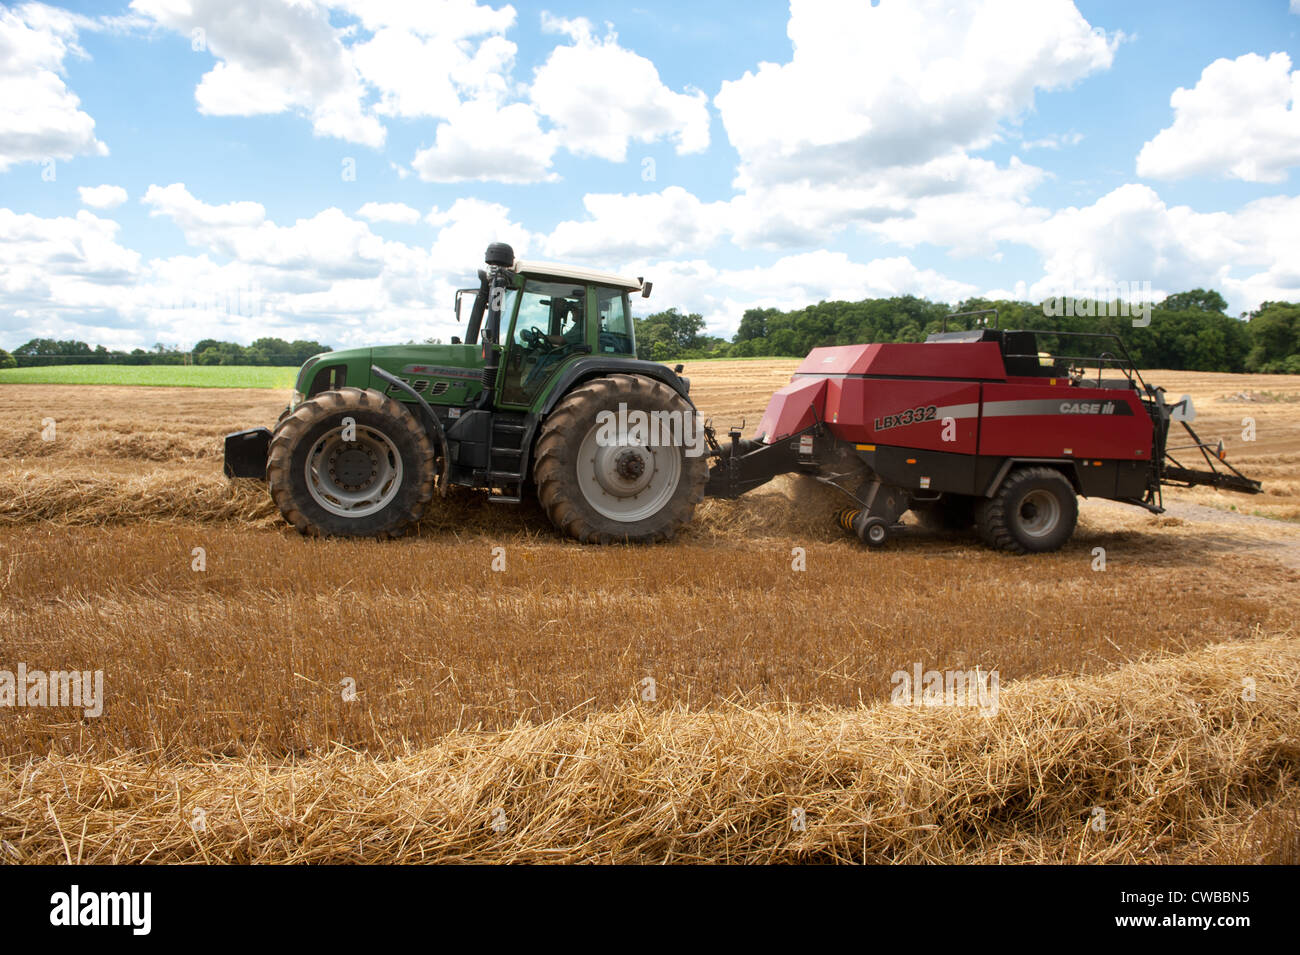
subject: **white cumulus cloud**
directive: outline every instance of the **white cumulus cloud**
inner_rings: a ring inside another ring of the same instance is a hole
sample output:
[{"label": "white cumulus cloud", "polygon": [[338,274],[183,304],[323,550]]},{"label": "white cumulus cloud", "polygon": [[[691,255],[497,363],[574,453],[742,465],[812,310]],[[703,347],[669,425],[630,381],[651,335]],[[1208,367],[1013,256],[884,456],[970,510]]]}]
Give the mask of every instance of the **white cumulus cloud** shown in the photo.
[{"label": "white cumulus cloud", "polygon": [[1154,296],[1198,287],[1220,289],[1235,310],[1250,309],[1265,300],[1297,300],[1300,294],[1300,197],[1276,196],[1253,201],[1234,212],[1199,212],[1187,206],[1168,206],[1151,187],[1129,183],[1114,190],[1088,206],[1060,209],[1042,222],[1027,226],[1018,239],[1042,253],[1044,275],[1024,288],[1024,295],[1033,300],[1124,283],[1150,283]]},{"label": "white cumulus cloud", "polygon": [[1178,87],[1170,97],[1175,121],[1143,146],[1136,160],[1139,176],[1162,179],[1176,179],[1200,175],[1232,178],[1254,182],[1278,182],[1284,179],[1288,168],[1300,163],[1300,70],[1292,71],[1289,55],[1279,52],[1265,58],[1251,52],[1234,60],[1218,59],[1205,68],[1193,89]]},{"label": "white cumulus cloud", "polygon": [[98,209],[112,209],[126,202],[128,198],[128,192],[122,187],[108,184],[92,187],[78,187],[79,196],[83,204]]},{"label": "white cumulus cloud", "polygon": [[788,31],[794,54],[787,64],[763,63],[737,80],[725,82],[715,99],[729,137],[741,156],[741,182],[840,181],[846,172],[921,163],[952,151],[987,145],[1004,122],[1014,120],[1033,105],[1035,90],[1063,88],[1111,64],[1117,41],[1093,29],[1069,0],[977,0],[961,4],[938,0],[870,4],[854,0],[792,0]]},{"label": "white cumulus cloud", "polygon": [[38,3],[15,8],[0,7],[0,173],[16,163],[71,158],[78,155],[107,155],[108,147],[95,136],[95,120],[80,108],[80,99],[66,86],[64,64],[67,55],[85,56],[76,40],[78,17]]},{"label": "white cumulus cloud", "polygon": [[543,132],[536,113],[530,105],[521,102],[499,107],[490,100],[475,100],[458,107],[449,121],[438,125],[433,145],[417,151],[410,165],[422,180],[434,182],[491,181],[521,184],[557,179],[552,169],[552,159],[558,145],[554,132]]},{"label": "white cumulus cloud", "polygon": [[654,62],[620,45],[616,34],[611,31],[601,40],[594,37],[591,25],[586,19],[562,20],[543,14],[543,28],[569,36],[573,43],[556,47],[535,75],[530,91],[531,100],[539,112],[553,122],[566,149],[578,155],[590,155],[618,162],[625,161],[630,140],[647,143],[665,137],[675,142],[677,153],[701,152],[709,146],[709,117],[706,95],[697,89],[679,93],[664,85]]},{"label": "white cumulus cloud", "polygon": [[372,222],[389,222],[401,224],[412,224],[419,221],[420,215],[418,210],[401,202],[391,203],[367,202],[356,212],[359,216]]},{"label": "white cumulus cloud", "polygon": [[851,225],[909,246],[925,241],[947,246],[958,254],[991,253],[1004,229],[1041,216],[1029,206],[1029,192],[1042,180],[1042,170],[1014,159],[1003,167],[970,154],[990,144],[1032,108],[1036,91],[1061,89],[1111,65],[1120,37],[1093,29],[1070,0],[897,0],[876,5],[850,0],[793,0],[787,30],[794,51],[788,63],[762,63],[736,80],[724,82],[714,100],[740,161],[736,177],[734,231],[740,245],[771,248],[816,247]]},{"label": "white cumulus cloud", "polygon": [[218,58],[214,67],[202,77],[194,93],[198,107],[204,114],[244,116],[270,114],[296,110],[310,117],[315,133],[373,146],[383,145],[387,130],[364,106],[365,85],[326,8],[315,3],[281,0],[131,0],[133,10],[190,39],[192,47]]},{"label": "white cumulus cloud", "polygon": [[671,186],[658,193],[640,195],[608,194],[587,194],[582,200],[589,217],[585,220],[569,220],[559,223],[546,240],[545,253],[552,258],[594,261],[651,256],[677,256],[702,252],[724,235],[730,208],[725,202],[704,203],[682,187]]}]

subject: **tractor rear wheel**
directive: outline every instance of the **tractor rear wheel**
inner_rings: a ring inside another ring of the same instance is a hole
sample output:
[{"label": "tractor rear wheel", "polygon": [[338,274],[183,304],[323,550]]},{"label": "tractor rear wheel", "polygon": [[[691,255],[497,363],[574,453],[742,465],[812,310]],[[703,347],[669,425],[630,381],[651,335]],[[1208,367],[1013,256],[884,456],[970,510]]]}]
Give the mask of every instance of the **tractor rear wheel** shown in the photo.
[{"label": "tractor rear wheel", "polygon": [[400,403],[374,390],[344,388],[323,393],[302,403],[278,424],[269,447],[267,477],[272,498],[286,519],[305,535],[368,537],[399,537],[421,517],[434,492],[434,446],[413,413]]},{"label": "tractor rear wheel", "polygon": [[1078,507],[1074,487],[1060,471],[1045,467],[1021,467],[1011,472],[993,497],[982,501],[976,506],[976,522],[981,538],[991,547],[1018,553],[1045,552],[1059,549],[1072,535],[1077,521]]},{"label": "tractor rear wheel", "polygon": [[[666,540],[691,519],[695,505],[702,499],[708,472],[702,432],[694,408],[675,391],[662,383],[642,376],[614,374],[583,383],[564,397],[542,424],[537,444],[533,474],[541,505],[556,528],[584,543],[645,542]],[[678,423],[674,434],[638,434],[637,421]]]}]

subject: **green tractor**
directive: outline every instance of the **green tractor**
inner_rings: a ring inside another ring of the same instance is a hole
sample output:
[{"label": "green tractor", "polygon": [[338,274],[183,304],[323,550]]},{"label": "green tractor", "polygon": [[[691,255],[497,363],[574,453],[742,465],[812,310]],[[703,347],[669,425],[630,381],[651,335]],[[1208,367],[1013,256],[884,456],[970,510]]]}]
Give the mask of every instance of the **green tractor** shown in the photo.
[{"label": "green tractor", "polygon": [[458,322],[463,300],[473,297],[463,341],[341,350],[311,357],[298,372],[293,398],[273,430],[258,427],[225,437],[225,475],[264,479],[281,514],[304,535],[399,537],[420,519],[435,495],[446,495],[452,485],[487,490],[493,502],[514,503],[535,492],[551,522],[562,532],[585,543],[665,540],[689,520],[704,491],[709,472],[699,420],[680,369],[637,359],[628,294],[650,295],[651,283],[575,267],[516,261],[510,245],[490,244],[477,288],[459,290],[455,299]]}]

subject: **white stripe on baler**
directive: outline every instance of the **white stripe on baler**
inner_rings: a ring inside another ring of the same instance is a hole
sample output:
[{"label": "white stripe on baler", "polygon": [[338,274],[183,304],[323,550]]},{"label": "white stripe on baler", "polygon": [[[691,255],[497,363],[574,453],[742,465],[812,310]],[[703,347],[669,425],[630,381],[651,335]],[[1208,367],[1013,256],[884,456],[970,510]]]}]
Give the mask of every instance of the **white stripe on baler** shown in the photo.
[{"label": "white stripe on baler", "polygon": [[979,411],[980,407],[978,403],[968,403],[941,407],[936,410],[936,419],[940,420],[944,418],[949,417],[956,419],[965,418],[974,418],[979,416]]}]

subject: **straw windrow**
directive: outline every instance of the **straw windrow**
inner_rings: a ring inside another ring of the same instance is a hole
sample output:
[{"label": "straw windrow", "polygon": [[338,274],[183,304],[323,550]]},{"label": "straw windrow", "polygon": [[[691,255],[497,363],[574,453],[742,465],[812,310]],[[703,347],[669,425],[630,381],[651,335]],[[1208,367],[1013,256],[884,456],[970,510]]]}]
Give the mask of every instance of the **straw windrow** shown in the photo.
[{"label": "straw windrow", "polygon": [[254,759],[200,764],[153,764],[146,756],[124,755],[99,764],[78,758],[35,760],[0,775],[0,835],[11,858],[28,862],[208,862],[661,861],[1132,862],[1261,857],[1297,861],[1297,781],[1300,776],[1300,645],[1283,637],[1214,647],[1084,680],[1039,679],[1004,687],[996,716],[959,708],[912,708],[885,704],[854,709],[743,708],[724,706],[697,712],[630,705],[586,719],[562,719],[491,734],[458,733],[410,754],[374,758],[341,750],[288,765]]}]

